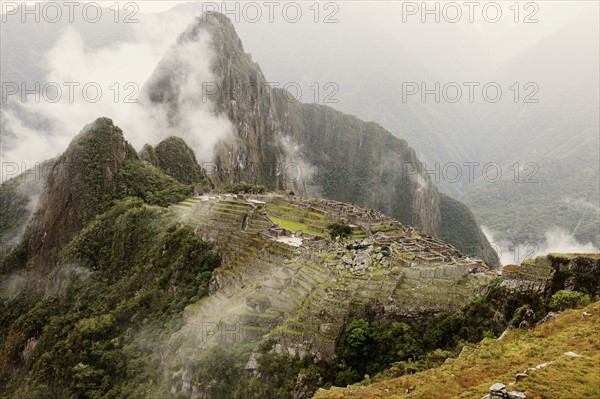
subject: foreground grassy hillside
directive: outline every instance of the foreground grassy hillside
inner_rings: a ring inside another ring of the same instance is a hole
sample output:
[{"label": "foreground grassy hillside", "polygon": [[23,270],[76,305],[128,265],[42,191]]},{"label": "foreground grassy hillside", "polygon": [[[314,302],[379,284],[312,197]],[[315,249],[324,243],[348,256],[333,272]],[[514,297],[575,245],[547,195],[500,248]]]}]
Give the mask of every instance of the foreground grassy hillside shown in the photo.
[{"label": "foreground grassy hillside", "polygon": [[[600,302],[595,302],[584,309],[566,310],[557,319],[527,330],[517,329],[509,331],[501,340],[485,339],[475,348],[466,347],[458,358],[445,362],[442,366],[421,372],[379,382],[365,386],[357,385],[342,389],[338,387],[328,391],[319,391],[314,398],[333,399],[350,397],[366,399],[385,398],[465,398],[480,398],[489,392],[489,387],[498,381],[507,385],[515,380],[515,374],[544,363],[549,363],[546,367],[530,372],[529,376],[514,384],[510,389],[524,391],[528,399],[573,398],[600,398]],[[564,352],[575,352],[579,357],[568,357]],[[582,317],[583,310],[592,314],[588,317]],[[408,388],[411,395],[405,395]]]}]

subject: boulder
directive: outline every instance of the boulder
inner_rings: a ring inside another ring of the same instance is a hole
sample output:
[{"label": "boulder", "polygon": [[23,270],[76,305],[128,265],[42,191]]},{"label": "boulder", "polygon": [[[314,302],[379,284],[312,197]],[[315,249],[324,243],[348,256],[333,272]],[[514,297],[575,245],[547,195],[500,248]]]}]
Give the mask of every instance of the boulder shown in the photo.
[{"label": "boulder", "polygon": [[490,388],[490,399],[504,399],[506,398],[505,393],[506,395],[506,387],[504,384],[500,383],[494,383]]},{"label": "boulder", "polygon": [[516,376],[516,382],[518,382],[527,377],[528,377],[528,374],[522,373],[517,373]]}]

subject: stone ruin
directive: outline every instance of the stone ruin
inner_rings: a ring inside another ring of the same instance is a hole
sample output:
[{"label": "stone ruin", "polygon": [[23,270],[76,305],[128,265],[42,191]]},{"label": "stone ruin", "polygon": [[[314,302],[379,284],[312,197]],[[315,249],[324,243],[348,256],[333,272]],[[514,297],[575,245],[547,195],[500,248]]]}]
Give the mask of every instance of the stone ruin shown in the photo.
[{"label": "stone ruin", "polygon": [[[455,311],[485,292],[488,281],[495,278],[484,273],[472,274],[473,267],[488,269],[481,260],[465,256],[451,245],[387,217],[379,212],[333,201],[271,194],[267,195],[204,197],[187,200],[172,207],[181,214],[183,222],[194,226],[199,236],[213,242],[222,257],[222,265],[214,271],[209,289],[210,296],[186,310],[187,324],[177,335],[181,339],[192,339],[202,343],[193,350],[201,351],[208,346],[222,343],[213,329],[206,330],[207,323],[214,326],[236,325],[240,340],[251,338],[271,341],[275,352],[327,360],[335,358],[335,343],[349,315],[356,317],[368,314],[377,318],[390,317],[411,320],[430,313]],[[327,225],[341,219],[356,226],[351,237],[341,241],[329,238]],[[281,227],[278,222],[291,226],[299,226],[298,230]]]}]

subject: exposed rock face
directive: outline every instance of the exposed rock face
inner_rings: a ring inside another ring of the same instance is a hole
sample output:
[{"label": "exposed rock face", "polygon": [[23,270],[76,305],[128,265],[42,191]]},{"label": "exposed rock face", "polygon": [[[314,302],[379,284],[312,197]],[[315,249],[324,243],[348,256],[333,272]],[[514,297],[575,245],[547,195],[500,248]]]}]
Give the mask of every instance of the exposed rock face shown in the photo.
[{"label": "exposed rock face", "polygon": [[[231,195],[218,198],[205,196],[173,206],[182,213],[185,221],[195,226],[200,237],[214,242],[223,259],[222,266],[214,271],[210,289],[212,294],[197,307],[189,307],[187,325],[171,340],[176,341],[191,339],[204,344],[193,345],[197,352],[215,343],[226,344],[252,338],[271,341],[275,352],[328,361],[335,359],[335,343],[348,317],[391,318],[408,320],[439,311],[455,311],[486,290],[486,283],[494,277],[485,273],[470,273],[474,267],[486,268],[481,260],[467,258],[450,245],[391,219],[376,211],[334,201],[277,195],[248,196],[238,199]],[[327,236],[327,224],[341,219],[346,220],[354,229],[351,237],[342,243]],[[171,361],[185,367],[185,359],[195,357],[189,353],[171,354]],[[289,245],[286,240],[290,237],[298,238],[300,245]],[[303,231],[299,238],[291,231]]]},{"label": "exposed rock face", "polygon": [[502,285],[513,291],[521,291],[532,290],[541,294],[550,295],[560,290],[576,290],[596,296],[600,289],[600,257],[595,254],[550,254],[546,256],[540,256],[534,259],[525,259],[520,266],[514,265],[505,266],[503,270]]},{"label": "exposed rock face", "polygon": [[275,90],[276,107],[284,134],[291,138],[293,142],[301,144],[303,158],[311,165],[317,165],[321,173],[317,174],[314,182],[320,189],[325,198],[376,208],[402,222],[419,228],[429,234],[438,235],[440,230],[440,220],[439,195],[436,188],[427,175],[423,175],[422,166],[415,153],[404,140],[396,138],[376,123],[367,123],[353,117],[321,105],[296,103],[289,100],[290,94],[282,90]]},{"label": "exposed rock face", "polygon": [[33,353],[38,342],[38,339],[32,337],[27,340],[24,348],[21,354],[22,360],[27,361],[32,353]]},{"label": "exposed rock face", "polygon": [[520,266],[512,265],[505,266],[503,269],[503,276],[501,285],[512,291],[526,291],[531,290],[543,294],[551,280],[554,271],[550,263],[546,257],[539,257],[534,260],[528,259],[524,261]]},{"label": "exposed rock face", "polygon": [[600,256],[597,254],[549,254],[547,257],[551,264],[554,270],[552,282],[552,291],[565,290],[574,290],[586,292],[592,297],[596,295],[600,294]]},{"label": "exposed rock face", "polygon": [[[498,265],[498,258],[481,232],[470,212],[465,208],[458,212],[443,212],[440,195],[413,150],[405,141],[396,137],[375,123],[368,123],[321,105],[297,103],[291,93],[270,86],[256,63],[246,54],[230,20],[221,14],[209,13],[199,19],[180,36],[173,52],[200,41],[208,35],[215,51],[212,67],[215,82],[202,82],[211,85],[209,90],[200,90],[212,101],[215,112],[226,114],[236,128],[235,138],[218,144],[215,159],[216,172],[210,176],[216,184],[244,182],[263,185],[270,190],[292,190],[298,193],[315,193],[327,198],[378,209],[403,223],[414,226],[436,237],[443,235],[465,253],[474,254],[491,264]],[[179,75],[194,73],[186,70],[171,57],[162,61],[145,87],[152,102],[168,109],[173,118],[178,117],[177,100],[182,90],[181,83],[190,80]],[[464,237],[460,242],[456,236]]]}]

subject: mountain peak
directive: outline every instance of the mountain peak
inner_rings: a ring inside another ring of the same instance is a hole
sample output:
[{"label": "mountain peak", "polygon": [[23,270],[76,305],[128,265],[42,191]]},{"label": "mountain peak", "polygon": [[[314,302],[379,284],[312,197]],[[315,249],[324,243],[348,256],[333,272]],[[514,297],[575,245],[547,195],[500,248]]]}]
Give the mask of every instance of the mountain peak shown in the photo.
[{"label": "mountain peak", "polygon": [[[445,231],[444,238],[455,238],[464,225],[474,230],[475,242],[452,242],[468,254],[481,256],[492,265],[499,262],[469,211],[443,215],[443,210],[454,210],[458,207],[442,207],[440,195],[414,151],[407,143],[375,123],[368,123],[320,104],[302,104],[288,91],[270,84],[250,55],[246,53],[231,21],[220,13],[207,13],[190,25],[159,64],[145,87],[151,102],[168,110],[170,121],[176,124],[192,111],[189,106],[204,107],[207,99],[213,112],[228,118],[234,127],[234,136],[216,145],[214,183],[221,186],[243,182],[262,185],[269,191],[292,191],[298,194],[309,194],[377,209],[401,222],[421,229],[428,234],[439,237]],[[210,59],[210,74],[205,69],[206,58]],[[212,85],[210,94],[203,87],[208,83]]]},{"label": "mountain peak", "polygon": [[50,171],[46,183],[47,187],[41,197],[39,211],[35,219],[35,226],[33,230],[32,251],[45,253],[49,261],[55,258],[61,248],[87,223],[97,214],[103,211],[108,203],[115,195],[119,168],[127,159],[137,159],[136,153],[132,146],[124,139],[122,130],[109,118],[101,117],[84,127],[72,141],[65,152],[57,160]]},{"label": "mountain peak", "polygon": [[179,182],[187,185],[194,184],[198,184],[205,187],[212,186],[210,179],[204,169],[198,164],[194,152],[182,138],[175,136],[170,136],[162,141],[155,147],[146,144],[140,152],[140,157],[152,165],[158,168]]},{"label": "mountain peak", "polygon": [[202,37],[203,33],[208,33],[213,44],[219,44],[226,43],[229,48],[235,47],[242,54],[244,54],[243,44],[237,33],[231,20],[223,14],[216,12],[205,12],[202,16],[196,17],[183,33],[177,39],[176,45],[180,46],[188,42],[199,41]]},{"label": "mountain peak", "polygon": [[97,139],[101,137],[107,141],[107,142],[103,144],[108,144],[116,142],[123,142],[124,140],[123,133],[121,129],[113,123],[112,119],[105,117],[100,117],[92,122],[84,126],[80,132],[74,137],[69,146],[70,147],[78,145],[82,140],[85,141]]}]

